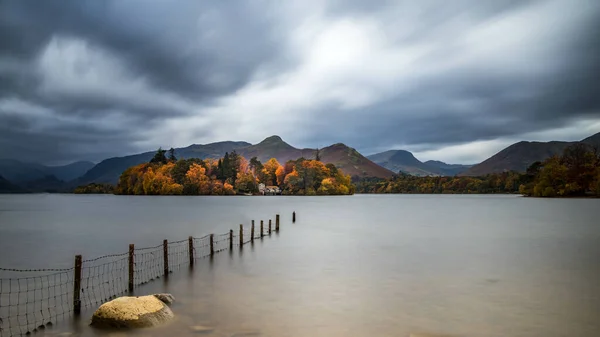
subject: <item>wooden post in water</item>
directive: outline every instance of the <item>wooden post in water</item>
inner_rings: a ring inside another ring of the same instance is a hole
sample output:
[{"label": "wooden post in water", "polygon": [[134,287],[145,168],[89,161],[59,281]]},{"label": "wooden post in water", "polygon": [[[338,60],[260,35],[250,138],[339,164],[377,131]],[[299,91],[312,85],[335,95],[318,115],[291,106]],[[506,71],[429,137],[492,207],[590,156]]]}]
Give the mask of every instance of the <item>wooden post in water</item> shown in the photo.
[{"label": "wooden post in water", "polygon": [[239,241],[240,247],[242,247],[244,242],[243,239],[243,224],[240,224],[239,237]]},{"label": "wooden post in water", "polygon": [[82,264],[82,255],[75,255],[74,274],[74,279],[73,302],[73,308],[75,315],[79,315],[81,311],[81,302],[80,298],[81,290],[81,286]]},{"label": "wooden post in water", "polygon": [[210,234],[210,256],[213,256],[214,254],[214,234]]},{"label": "wooden post in water", "polygon": [[260,237],[262,238],[264,235],[264,227],[263,220],[261,220],[260,227]]},{"label": "wooden post in water", "polygon": [[129,254],[128,265],[129,269],[128,278],[128,289],[130,293],[133,292],[134,284],[134,244],[130,244],[129,247]]},{"label": "wooden post in water", "polygon": [[188,251],[190,267],[193,267],[194,263],[194,254],[193,237],[191,236],[189,236],[188,241]]},{"label": "wooden post in water", "polygon": [[250,237],[252,244],[254,241],[255,225],[254,220],[252,220],[251,227],[251,239]]},{"label": "wooden post in water", "polygon": [[292,222],[295,223],[296,219],[296,215],[295,210],[293,213]]},{"label": "wooden post in water", "polygon": [[230,252],[233,248],[233,231],[234,230],[230,229],[229,236],[229,246]]},{"label": "wooden post in water", "polygon": [[272,230],[272,223],[271,219],[269,219],[268,230],[268,234],[270,237]]},{"label": "wooden post in water", "polygon": [[168,241],[165,239],[163,242],[163,254],[164,272],[164,276],[167,277],[168,277],[169,271],[168,252]]},{"label": "wooden post in water", "polygon": [[280,218],[279,214],[276,214],[276,218],[275,229],[276,232],[279,232]]}]

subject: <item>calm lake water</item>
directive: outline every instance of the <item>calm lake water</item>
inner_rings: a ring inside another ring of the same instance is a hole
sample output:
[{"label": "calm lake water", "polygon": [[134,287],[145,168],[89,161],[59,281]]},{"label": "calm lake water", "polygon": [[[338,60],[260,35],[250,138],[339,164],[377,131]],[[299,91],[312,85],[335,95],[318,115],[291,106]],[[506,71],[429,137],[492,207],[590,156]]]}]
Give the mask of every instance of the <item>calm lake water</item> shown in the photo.
[{"label": "calm lake water", "polygon": [[[144,246],[159,245],[164,238],[171,241],[213,233],[223,233],[255,220],[274,218],[274,214],[281,213],[281,232],[238,251],[218,253],[213,260],[199,258],[193,271],[182,269],[173,273],[168,282],[155,282],[136,288],[136,294],[171,292],[178,300],[172,308],[178,318],[166,327],[136,332],[140,336],[192,336],[190,325],[214,326],[215,331],[204,336],[404,336],[424,334],[473,337],[540,336],[600,336],[600,199],[534,199],[511,196],[359,195],[348,197],[138,197],[91,195],[19,195],[0,197],[0,267],[25,268],[48,267],[71,267],[75,253],[89,258],[110,253],[126,252],[129,243]],[[82,336],[106,336],[108,332],[96,331],[85,325],[92,312],[85,311],[80,322],[65,321],[37,335],[49,335],[67,331]],[[291,224],[291,211],[297,211],[297,223]]]}]

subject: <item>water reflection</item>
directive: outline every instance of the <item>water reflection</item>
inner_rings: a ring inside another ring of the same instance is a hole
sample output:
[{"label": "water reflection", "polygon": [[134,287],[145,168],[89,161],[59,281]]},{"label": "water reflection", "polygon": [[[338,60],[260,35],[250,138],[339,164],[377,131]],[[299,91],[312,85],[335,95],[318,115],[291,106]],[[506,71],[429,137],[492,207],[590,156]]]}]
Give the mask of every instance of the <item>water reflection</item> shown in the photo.
[{"label": "water reflection", "polygon": [[[533,336],[600,336],[600,267],[597,262],[600,255],[600,230],[596,223],[600,212],[600,200],[543,200],[488,196],[356,196],[348,198],[229,198],[227,202],[252,214],[282,214],[282,231],[209,258],[196,260],[193,269],[183,267],[166,278],[135,289],[137,295],[164,292],[173,293],[178,301],[172,307],[178,318],[166,327],[135,332],[139,336],[198,335],[191,327],[200,326],[215,328],[205,336],[261,335],[265,336],[404,336],[423,334],[475,337]],[[214,211],[224,199],[197,198],[145,199],[145,209],[159,209],[154,203],[176,202],[189,205],[191,213],[201,212],[206,219],[219,220]],[[86,326],[92,311],[86,311],[79,322],[58,324],[43,333],[71,332],[83,336],[107,336],[107,332],[93,330]],[[192,226],[171,226],[169,230],[176,238],[187,237]],[[161,224],[152,222],[138,228],[142,234],[147,226],[163,235]],[[195,235],[225,231],[207,227]],[[297,222],[293,225],[289,215],[292,209],[298,212]],[[137,224],[135,215],[128,212],[128,224]],[[245,219],[229,219],[230,223],[250,223]],[[105,232],[106,241],[121,239]],[[181,223],[193,217],[182,212]],[[54,213],[55,221],[62,221],[61,214]],[[99,249],[89,240],[90,250]],[[77,207],[63,205],[63,210]],[[147,231],[145,239],[153,239]],[[110,204],[112,199],[100,200]]]}]

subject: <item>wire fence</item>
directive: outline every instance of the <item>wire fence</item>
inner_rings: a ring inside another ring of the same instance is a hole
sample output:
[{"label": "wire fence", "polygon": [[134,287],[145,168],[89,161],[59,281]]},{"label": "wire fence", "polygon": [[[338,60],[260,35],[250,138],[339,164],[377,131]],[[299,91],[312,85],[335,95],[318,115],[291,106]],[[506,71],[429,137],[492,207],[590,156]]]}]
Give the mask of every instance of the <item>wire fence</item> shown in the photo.
[{"label": "wire fence", "polygon": [[[270,234],[266,229],[255,228],[254,221],[248,229],[240,225],[240,231],[231,230],[223,234],[213,234],[171,242],[164,240],[163,244],[151,247],[136,248],[131,244],[128,252],[83,260],[80,255],[76,256],[74,267],[62,269],[16,269],[0,268],[0,337],[26,335],[42,330],[67,317],[79,314],[81,308],[94,308],[119,296],[130,294],[134,287],[142,285],[162,277],[166,277],[176,269],[193,267],[195,260],[212,256],[217,253],[238,247]],[[272,232],[279,232],[279,215],[276,215],[276,224]]]}]

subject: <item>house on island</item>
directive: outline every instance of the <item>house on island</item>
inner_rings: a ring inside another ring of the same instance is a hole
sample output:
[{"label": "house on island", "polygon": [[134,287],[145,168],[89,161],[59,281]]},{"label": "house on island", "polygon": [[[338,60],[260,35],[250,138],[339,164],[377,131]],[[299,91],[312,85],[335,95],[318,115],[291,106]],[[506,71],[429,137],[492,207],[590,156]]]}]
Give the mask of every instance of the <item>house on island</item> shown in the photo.
[{"label": "house on island", "polygon": [[282,191],[281,190],[278,186],[268,186],[264,185],[266,184],[260,183],[258,187],[260,195],[281,195]]}]

